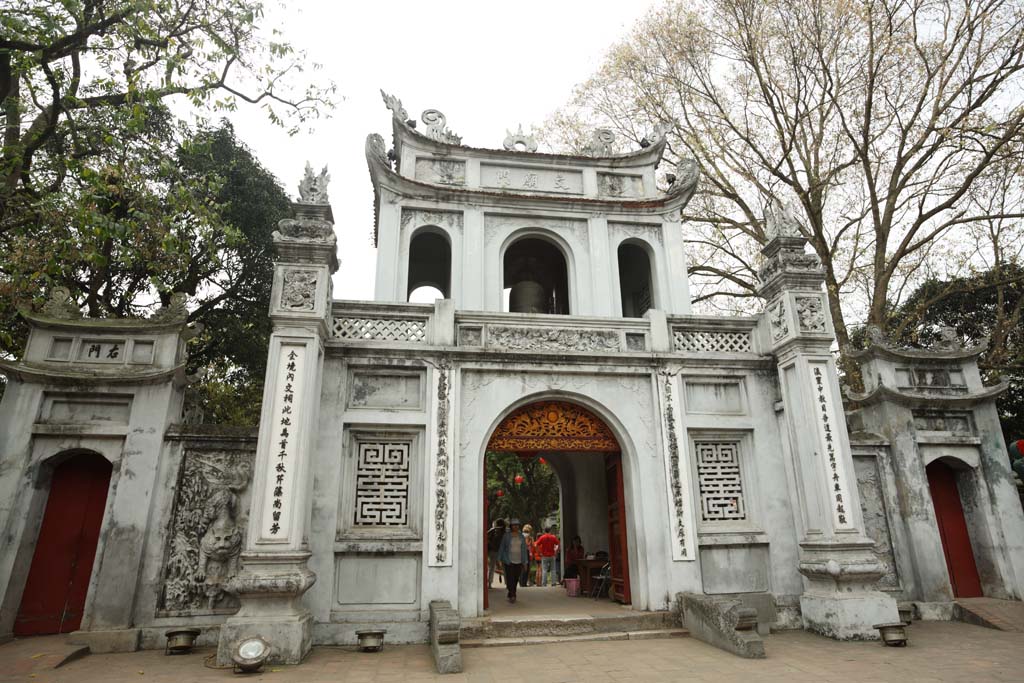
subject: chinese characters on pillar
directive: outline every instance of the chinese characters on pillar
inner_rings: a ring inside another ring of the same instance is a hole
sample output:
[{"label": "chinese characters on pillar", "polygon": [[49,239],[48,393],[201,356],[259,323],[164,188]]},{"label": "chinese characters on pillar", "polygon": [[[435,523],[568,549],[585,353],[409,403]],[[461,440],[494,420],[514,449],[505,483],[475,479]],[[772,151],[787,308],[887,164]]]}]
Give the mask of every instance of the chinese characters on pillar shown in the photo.
[{"label": "chinese characters on pillar", "polygon": [[264,517],[268,534],[274,538],[287,533],[287,498],[295,468],[294,458],[299,423],[299,380],[304,351],[302,347],[283,346],[280,358],[281,374],[277,386],[277,394],[275,398],[272,427],[272,447],[267,480],[267,500],[269,504],[269,518]]},{"label": "chinese characters on pillar", "polygon": [[829,495],[832,501],[836,524],[840,527],[852,527],[849,509],[850,500],[845,490],[845,474],[838,442],[839,435],[834,431],[835,421],[825,382],[827,376],[819,365],[815,365],[812,369],[816,392],[815,397],[818,408],[817,413],[824,450],[828,460],[827,472],[829,485]]}]

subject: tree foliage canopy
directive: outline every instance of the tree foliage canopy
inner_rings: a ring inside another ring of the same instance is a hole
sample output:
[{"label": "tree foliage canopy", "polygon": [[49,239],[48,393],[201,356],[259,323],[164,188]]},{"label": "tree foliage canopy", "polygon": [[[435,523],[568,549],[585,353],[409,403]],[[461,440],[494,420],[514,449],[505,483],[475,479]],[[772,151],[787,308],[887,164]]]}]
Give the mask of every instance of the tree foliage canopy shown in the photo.
[{"label": "tree foliage canopy", "polygon": [[[520,456],[514,453],[490,452],[486,454],[487,484],[485,494],[488,499],[490,518],[519,519],[524,525],[529,523],[536,529],[540,528],[543,520],[557,511],[559,504],[559,480],[553,469],[535,456]],[[518,474],[523,477],[522,483],[517,485],[515,478]]]},{"label": "tree foliage canopy", "polygon": [[[20,354],[24,333],[15,312],[55,286],[66,286],[90,317],[145,315],[167,301],[173,291],[188,293],[190,319],[206,323],[206,332],[191,349],[192,365],[212,370],[206,400],[231,394],[244,381],[261,382],[271,273],[270,232],[288,210],[288,199],[278,183],[237,139],[229,126],[204,123],[210,114],[231,111],[244,102],[261,107],[272,121],[294,132],[331,108],[335,85],[308,80],[306,57],[275,33],[261,29],[264,4],[258,0],[0,0],[0,111],[4,138],[0,162],[0,354]],[[229,404],[226,411],[240,420],[249,408]],[[193,130],[174,114],[199,117]]]},{"label": "tree foliage canopy", "polygon": [[651,12],[610,54],[592,78],[579,86],[572,101],[548,122],[547,137],[556,143],[578,148],[587,126],[604,125],[636,143],[658,123],[671,124],[669,161],[689,155],[698,161],[704,176],[685,217],[696,301],[733,310],[754,307],[758,251],[765,238],[763,212],[772,199],[795,204],[803,218],[802,228],[825,268],[830,307],[841,347],[848,344],[847,317],[886,326],[893,311],[920,282],[965,275],[993,245],[977,237],[1006,233],[1024,217],[1021,164],[1024,147],[1024,7],[1019,0],[705,0],[698,2],[671,1]]}]

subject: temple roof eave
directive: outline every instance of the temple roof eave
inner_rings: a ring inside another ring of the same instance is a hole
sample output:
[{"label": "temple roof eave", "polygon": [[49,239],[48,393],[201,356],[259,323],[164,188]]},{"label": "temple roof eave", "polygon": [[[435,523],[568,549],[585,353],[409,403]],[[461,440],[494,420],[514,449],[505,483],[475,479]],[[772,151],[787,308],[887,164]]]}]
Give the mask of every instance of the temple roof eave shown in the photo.
[{"label": "temple roof eave", "polygon": [[998,384],[986,387],[979,391],[967,394],[949,395],[921,394],[923,393],[895,389],[880,383],[869,392],[857,393],[848,390],[845,395],[851,402],[861,405],[870,405],[881,402],[887,401],[910,407],[931,408],[964,408],[973,406],[983,401],[995,399],[1009,388],[1009,383],[1001,380]]},{"label": "temple roof eave", "polygon": [[666,139],[661,137],[648,146],[640,149],[615,155],[597,157],[593,156],[561,154],[489,148],[478,148],[465,145],[457,145],[439,141],[425,135],[392,116],[393,143],[397,156],[401,157],[401,149],[407,141],[415,141],[415,146],[443,156],[462,154],[482,158],[487,158],[522,161],[541,161],[558,165],[617,168],[628,168],[652,165],[657,167],[663,156],[666,145]]}]

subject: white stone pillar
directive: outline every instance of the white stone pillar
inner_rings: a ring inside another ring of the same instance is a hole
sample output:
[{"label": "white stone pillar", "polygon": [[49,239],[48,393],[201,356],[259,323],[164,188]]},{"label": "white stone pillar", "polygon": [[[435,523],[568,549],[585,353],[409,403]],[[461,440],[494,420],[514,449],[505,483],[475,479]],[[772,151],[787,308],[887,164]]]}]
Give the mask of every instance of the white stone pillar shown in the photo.
[{"label": "white stone pillar", "polygon": [[790,467],[799,514],[797,520],[801,548],[799,570],[806,580],[800,606],[805,628],[839,639],[878,639],[874,624],[898,622],[897,606],[892,597],[874,588],[884,570],[873,550],[874,544],[864,531],[858,491],[836,369],[831,351],[835,336],[821,287],[825,279],[817,256],[803,253],[806,242],[788,211],[780,207],[767,218],[774,235],[762,251],[766,261],[761,269],[761,293],[768,301],[762,323],[777,361],[792,449]]},{"label": "white stone pillar", "polygon": [[613,278],[610,273],[617,271],[617,263],[611,258],[607,215],[597,214],[590,217],[588,221],[589,240],[590,288],[589,292],[577,291],[576,300],[580,307],[580,311],[571,311],[577,315],[606,316],[615,316],[615,302],[619,297],[619,293],[612,291]]},{"label": "white stone pillar", "polygon": [[270,342],[246,545],[241,557],[244,569],[230,582],[230,590],[239,596],[241,609],[221,627],[217,662],[229,665],[233,645],[242,638],[260,635],[273,646],[272,662],[299,663],[311,648],[312,615],[302,604],[302,595],[313,585],[317,576],[305,565],[310,555],[307,538],[311,515],[313,451],[317,424],[323,361],[323,343],[329,333],[332,297],[331,276],[338,268],[332,214],[325,194],[307,189],[301,202],[294,205],[297,219],[281,221],[273,237],[277,251],[270,314],[274,328]]}]

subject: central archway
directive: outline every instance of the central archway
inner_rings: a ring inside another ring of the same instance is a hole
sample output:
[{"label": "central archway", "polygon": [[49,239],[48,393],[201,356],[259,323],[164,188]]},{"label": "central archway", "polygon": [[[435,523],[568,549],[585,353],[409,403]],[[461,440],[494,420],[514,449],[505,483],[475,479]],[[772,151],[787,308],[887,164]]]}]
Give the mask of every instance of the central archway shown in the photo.
[{"label": "central archway", "polygon": [[[548,458],[591,455],[603,458],[595,463],[603,481],[601,495],[606,496],[607,536],[602,541],[607,543],[608,562],[611,566],[610,597],[627,605],[631,604],[628,551],[626,505],[620,443],[610,427],[592,411],[576,403],[559,399],[539,400],[516,408],[495,427],[487,442],[486,453],[515,453],[521,458],[537,457],[543,452]],[[487,476],[484,472],[484,539],[491,522],[488,509]],[[569,483],[574,487],[572,500],[578,505],[593,504],[593,496],[577,503],[576,480],[571,477]],[[564,502],[567,498],[565,477],[559,473]],[[484,607],[488,607],[488,585],[484,581]],[[563,544],[568,535],[567,530],[562,528]]]}]

